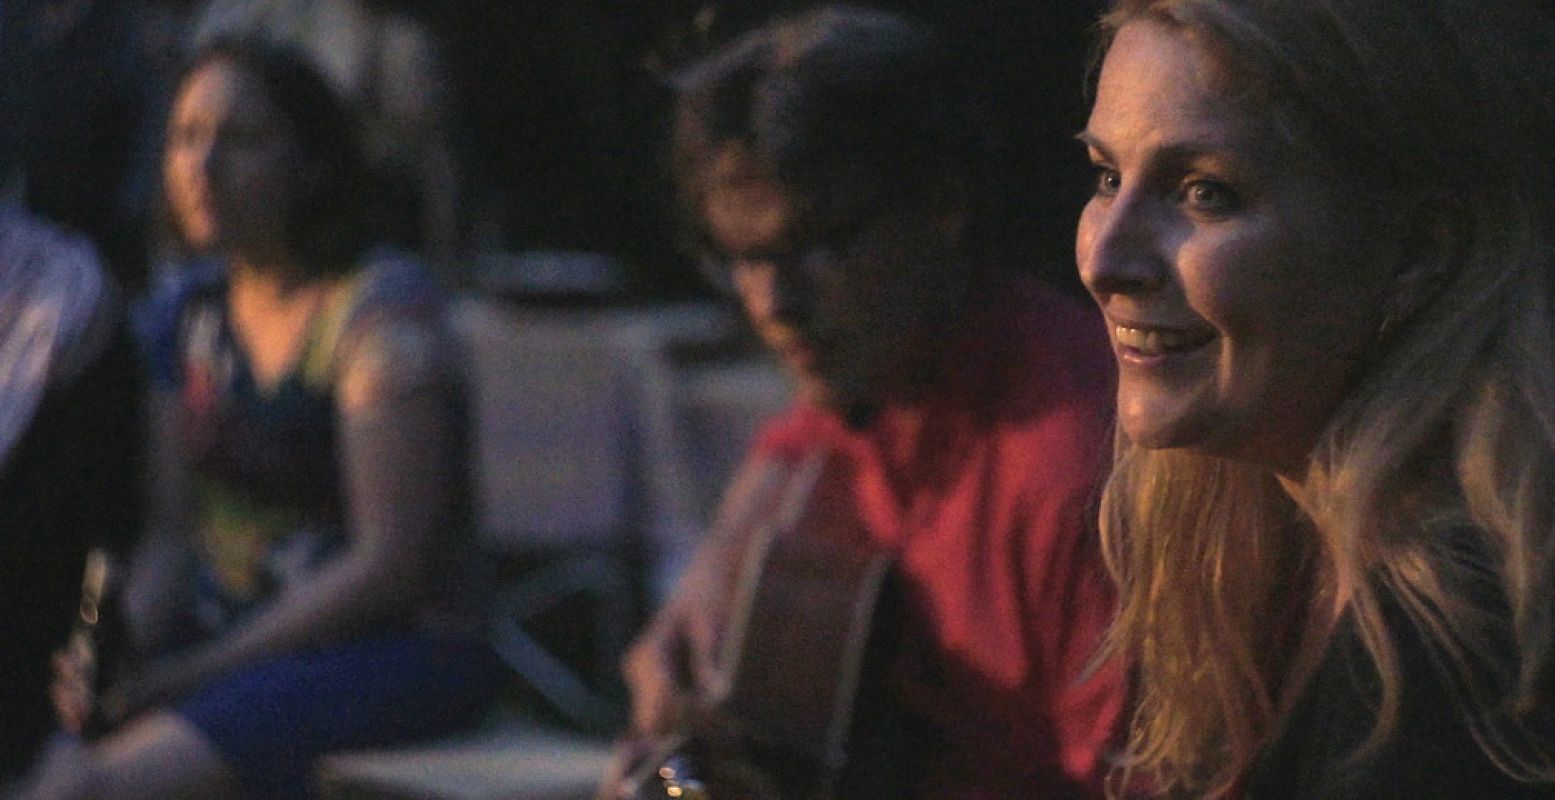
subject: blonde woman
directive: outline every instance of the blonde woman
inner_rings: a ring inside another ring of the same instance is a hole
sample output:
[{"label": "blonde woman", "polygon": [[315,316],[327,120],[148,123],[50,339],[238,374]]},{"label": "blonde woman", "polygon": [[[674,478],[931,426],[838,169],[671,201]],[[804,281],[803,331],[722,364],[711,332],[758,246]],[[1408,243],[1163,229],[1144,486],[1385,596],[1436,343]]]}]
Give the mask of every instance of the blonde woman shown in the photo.
[{"label": "blonde woman", "polygon": [[1098,175],[1076,239],[1081,275],[1107,319],[1118,363],[1120,442],[1103,509],[1104,545],[1123,596],[1110,643],[1134,662],[1139,700],[1115,786],[1191,798],[1502,798],[1555,796],[1550,744],[1555,546],[1555,217],[1555,23],[1530,2],[1445,0],[1122,0],[1104,20],[1108,43],[1084,140]]}]

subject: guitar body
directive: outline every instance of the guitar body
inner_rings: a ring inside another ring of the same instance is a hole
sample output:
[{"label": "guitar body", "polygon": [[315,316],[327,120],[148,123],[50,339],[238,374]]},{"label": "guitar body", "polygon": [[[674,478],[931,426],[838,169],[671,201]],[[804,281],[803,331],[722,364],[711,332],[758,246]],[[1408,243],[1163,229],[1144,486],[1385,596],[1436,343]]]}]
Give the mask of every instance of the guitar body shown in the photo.
[{"label": "guitar body", "polygon": [[861,755],[895,751],[888,733],[900,729],[858,712],[882,705],[871,698],[881,681],[868,680],[892,645],[892,558],[862,536],[846,478],[832,473],[842,465],[819,451],[787,469],[747,501],[759,504],[738,515],[753,523],[740,533],[719,652],[719,672],[689,723],[640,765],[629,798],[700,797],[715,800],[825,800],[848,797],[889,798],[894,792],[871,775],[897,775],[900,770],[871,767]]}]

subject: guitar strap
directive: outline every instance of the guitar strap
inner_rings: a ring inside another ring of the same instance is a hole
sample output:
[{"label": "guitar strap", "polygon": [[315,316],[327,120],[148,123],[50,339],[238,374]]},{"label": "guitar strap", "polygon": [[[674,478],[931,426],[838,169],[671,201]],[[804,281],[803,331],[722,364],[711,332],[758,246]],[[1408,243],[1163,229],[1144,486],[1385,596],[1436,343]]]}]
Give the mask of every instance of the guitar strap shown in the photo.
[{"label": "guitar strap", "polygon": [[756,743],[809,759],[832,779],[847,765],[857,697],[872,627],[893,559],[886,551],[871,545],[858,533],[859,521],[846,480],[829,480],[844,465],[819,448],[801,461],[783,491],[767,524],[752,535],[742,562],[720,663],[725,670],[710,697],[712,709],[721,717],[732,720]]},{"label": "guitar strap", "polygon": [[779,535],[796,527],[827,461],[824,453],[817,451],[802,461],[797,469],[787,476],[769,517],[760,524],[746,542],[732,596],[726,630],[716,663],[721,665],[707,689],[708,700],[715,708],[727,702],[734,690],[734,681],[752,623],[760,579],[769,554]]}]

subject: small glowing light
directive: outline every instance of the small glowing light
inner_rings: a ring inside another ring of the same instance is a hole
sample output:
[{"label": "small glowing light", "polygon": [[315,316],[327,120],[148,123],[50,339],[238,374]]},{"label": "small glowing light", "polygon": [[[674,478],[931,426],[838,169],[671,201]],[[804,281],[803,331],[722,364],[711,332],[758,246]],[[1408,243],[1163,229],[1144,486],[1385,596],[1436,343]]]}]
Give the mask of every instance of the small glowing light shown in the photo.
[{"label": "small glowing light", "polygon": [[681,788],[678,786],[671,786],[666,788],[666,794],[670,797],[677,798],[681,797],[683,793]]}]

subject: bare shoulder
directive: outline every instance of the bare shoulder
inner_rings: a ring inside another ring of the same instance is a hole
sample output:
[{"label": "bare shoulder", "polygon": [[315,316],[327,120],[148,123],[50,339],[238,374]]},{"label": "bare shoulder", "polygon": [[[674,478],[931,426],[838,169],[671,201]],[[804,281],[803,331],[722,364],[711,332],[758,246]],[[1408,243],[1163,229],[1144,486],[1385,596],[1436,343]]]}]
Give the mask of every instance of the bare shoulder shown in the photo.
[{"label": "bare shoulder", "polygon": [[340,355],[337,401],[343,413],[355,413],[438,386],[456,385],[463,379],[458,347],[448,326],[441,314],[394,309],[375,314],[362,323],[349,339]]}]

